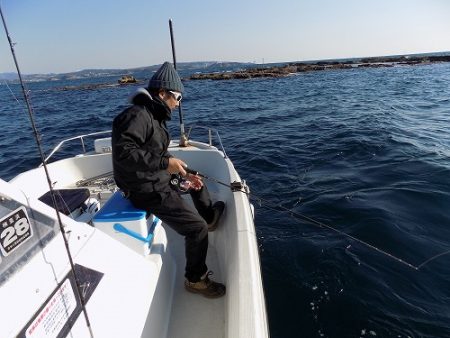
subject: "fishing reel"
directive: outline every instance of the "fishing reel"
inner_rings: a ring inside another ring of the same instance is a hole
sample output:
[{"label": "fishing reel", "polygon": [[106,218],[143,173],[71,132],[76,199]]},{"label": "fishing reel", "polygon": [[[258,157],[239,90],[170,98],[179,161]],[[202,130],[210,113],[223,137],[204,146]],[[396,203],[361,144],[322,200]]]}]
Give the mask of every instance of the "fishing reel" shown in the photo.
[{"label": "fishing reel", "polygon": [[179,174],[172,174],[171,178],[170,183],[175,189],[182,193],[187,193],[191,187],[191,182],[187,179]]},{"label": "fishing reel", "polygon": [[[178,173],[179,174],[172,174],[171,178],[170,183],[175,189],[182,193],[186,193],[192,188],[196,190],[199,190],[198,186],[197,188],[187,177],[180,176],[182,175]],[[202,176],[203,178],[203,175],[198,172],[194,170],[189,168],[186,166],[187,167],[184,167],[185,171],[189,174],[197,176]]]}]

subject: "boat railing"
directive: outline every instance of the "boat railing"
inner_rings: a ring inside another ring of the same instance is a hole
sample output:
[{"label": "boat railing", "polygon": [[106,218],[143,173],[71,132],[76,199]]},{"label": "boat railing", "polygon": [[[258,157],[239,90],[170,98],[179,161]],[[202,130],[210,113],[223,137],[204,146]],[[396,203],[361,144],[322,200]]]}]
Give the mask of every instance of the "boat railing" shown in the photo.
[{"label": "boat railing", "polygon": [[[111,134],[111,130],[106,130],[108,131],[103,131],[80,135],[69,138],[62,141],[55,147],[45,159],[44,162],[47,163],[62,147],[62,146],[71,141],[80,140],[80,144],[82,148],[83,154],[87,154],[85,139],[91,137],[100,135]],[[216,129],[209,127],[198,125],[193,125],[188,128],[187,138],[190,139],[191,132],[195,129],[200,129],[207,130],[208,134],[208,144],[213,147],[213,136],[214,134],[220,146],[220,150],[223,152],[225,158],[228,157],[225,150],[219,133]]]},{"label": "boat railing", "polygon": [[63,145],[71,141],[79,139],[83,151],[83,155],[87,153],[85,139],[91,137],[104,134],[111,134],[111,130],[107,130],[109,131],[104,131],[91,133],[82,135],[80,135],[66,139],[60,142],[51,152],[45,159],[44,162],[47,163],[53,155],[59,151]]},{"label": "boat railing", "polygon": [[223,153],[225,158],[227,158],[228,157],[225,150],[219,133],[216,129],[209,127],[198,125],[193,125],[189,127],[187,134],[187,138],[189,141],[191,132],[194,129],[200,129],[207,130],[208,132],[208,144],[213,147],[213,133],[214,133],[220,146],[220,149]]}]

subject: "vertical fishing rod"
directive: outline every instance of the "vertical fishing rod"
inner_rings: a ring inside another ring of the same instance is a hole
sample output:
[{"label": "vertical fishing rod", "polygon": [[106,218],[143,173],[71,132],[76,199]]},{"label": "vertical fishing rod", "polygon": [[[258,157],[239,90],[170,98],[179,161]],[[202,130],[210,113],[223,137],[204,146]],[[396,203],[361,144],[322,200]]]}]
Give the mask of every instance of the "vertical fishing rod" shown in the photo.
[{"label": "vertical fishing rod", "polygon": [[[182,105],[181,100],[178,107],[179,109],[180,130],[180,141],[179,145],[185,148],[188,144],[188,140],[185,133],[183,118]],[[173,32],[172,21],[173,20],[169,19],[169,26],[170,32],[171,42],[173,61],[174,68],[177,69],[176,54],[175,49],[175,45]]]},{"label": "vertical fishing rod", "polygon": [[82,309],[90,335],[93,338],[94,337],[87,312],[84,299],[82,296],[80,284],[75,271],[73,259],[70,250],[69,245],[59,212],[56,206],[56,196],[51,181],[41,143],[37,128],[34,120],[33,111],[30,103],[30,99],[23,80],[17,59],[15,54],[14,45],[8,31],[6,23],[1,6],[0,4],[0,13],[4,29],[8,40],[15,65],[24,97],[33,131],[45,173],[51,196],[52,202],[55,207],[58,222],[65,246],[69,261],[72,273],[73,273],[76,283],[76,294],[80,302]]}]

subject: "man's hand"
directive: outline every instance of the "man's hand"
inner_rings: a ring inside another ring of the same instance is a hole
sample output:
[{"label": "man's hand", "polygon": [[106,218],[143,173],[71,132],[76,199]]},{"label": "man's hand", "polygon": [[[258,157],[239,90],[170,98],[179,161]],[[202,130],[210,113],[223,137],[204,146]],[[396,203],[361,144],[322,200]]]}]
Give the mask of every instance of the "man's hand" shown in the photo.
[{"label": "man's hand", "polygon": [[184,168],[185,167],[187,167],[187,164],[181,160],[174,157],[170,157],[168,162],[168,166],[167,169],[170,174],[176,174],[180,173],[182,176],[186,176],[187,173],[186,172]]},{"label": "man's hand", "polygon": [[197,191],[201,189],[203,186],[203,182],[200,176],[189,174],[188,173],[187,178],[190,182],[190,184],[191,188]]}]

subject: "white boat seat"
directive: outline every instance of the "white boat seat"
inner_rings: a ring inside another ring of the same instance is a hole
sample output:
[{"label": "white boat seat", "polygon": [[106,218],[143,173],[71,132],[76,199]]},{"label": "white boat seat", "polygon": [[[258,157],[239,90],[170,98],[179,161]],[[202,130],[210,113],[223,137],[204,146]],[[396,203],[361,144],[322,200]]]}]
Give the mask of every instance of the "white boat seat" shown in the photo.
[{"label": "white boat seat", "polygon": [[93,225],[114,238],[136,251],[145,255],[149,254],[151,245],[153,240],[154,232],[156,225],[161,222],[158,218],[151,214],[149,214],[144,210],[134,207],[130,201],[124,197],[121,191],[116,191],[112,196],[93,218]]},{"label": "white boat seat", "polygon": [[[75,189],[54,189],[56,204],[56,209],[60,212],[66,215],[70,215],[74,211],[82,206],[87,200],[90,196],[90,191],[86,188],[79,188]],[[51,196],[51,192],[49,191],[41,196],[39,200],[48,205],[54,208],[53,202]]]}]

